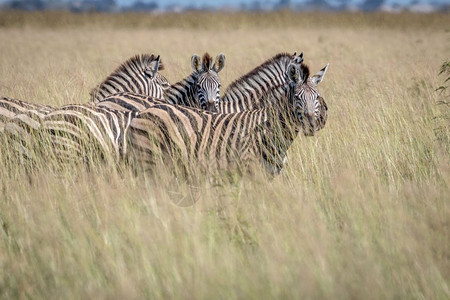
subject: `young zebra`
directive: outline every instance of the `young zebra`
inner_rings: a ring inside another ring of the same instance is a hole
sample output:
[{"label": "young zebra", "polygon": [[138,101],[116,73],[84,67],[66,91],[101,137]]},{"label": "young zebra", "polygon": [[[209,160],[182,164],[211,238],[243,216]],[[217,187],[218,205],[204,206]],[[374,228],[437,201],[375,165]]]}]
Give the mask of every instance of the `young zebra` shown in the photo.
[{"label": "young zebra", "polygon": [[179,104],[192,107],[196,107],[212,111],[216,111],[218,107],[218,103],[220,99],[220,82],[218,74],[225,66],[225,54],[219,54],[214,62],[211,56],[207,53],[205,53],[202,59],[197,55],[194,54],[191,59],[191,64],[193,71],[193,73],[179,82],[171,86],[169,90],[167,90],[165,98],[168,103],[175,104]]},{"label": "young zebra", "polygon": [[[141,165],[150,170],[155,163],[162,162],[166,165],[172,161],[176,166],[180,164],[187,173],[193,161],[201,166],[212,171],[219,169],[227,169],[232,166],[245,167],[249,161],[257,159],[273,174],[278,173],[282,166],[288,149],[301,130],[306,135],[312,135],[317,127],[310,124],[309,119],[303,117],[309,113],[309,107],[299,96],[299,87],[301,82],[305,77],[304,71],[295,64],[289,64],[286,73],[290,81],[288,85],[283,87],[287,91],[271,90],[262,97],[268,105],[262,108],[226,114],[209,112],[182,106],[175,106],[168,104],[158,104],[141,112],[131,121],[129,131],[129,154]],[[325,104],[318,108],[323,109]]]},{"label": "young zebra", "polygon": [[159,99],[163,99],[165,91],[170,87],[170,84],[166,78],[157,71],[164,70],[164,66],[160,59],[160,55],[156,56],[153,54],[142,54],[132,57],[123,63],[101,83],[90,92],[92,102],[97,103],[111,95],[122,92],[130,92],[150,96]]},{"label": "young zebra", "polygon": [[[194,54],[191,59],[191,64],[193,71],[189,76],[174,84],[165,90],[164,98],[167,103],[188,106],[212,111],[216,111],[220,97],[220,82],[218,74],[225,65],[225,54],[219,54],[214,63],[212,57],[206,52],[202,58]],[[118,93],[102,100],[95,105],[102,107],[107,107],[113,109],[128,111],[130,110],[137,111],[141,111],[152,106],[152,102],[148,98],[135,95],[140,93]],[[153,99],[159,100],[154,97]]]}]

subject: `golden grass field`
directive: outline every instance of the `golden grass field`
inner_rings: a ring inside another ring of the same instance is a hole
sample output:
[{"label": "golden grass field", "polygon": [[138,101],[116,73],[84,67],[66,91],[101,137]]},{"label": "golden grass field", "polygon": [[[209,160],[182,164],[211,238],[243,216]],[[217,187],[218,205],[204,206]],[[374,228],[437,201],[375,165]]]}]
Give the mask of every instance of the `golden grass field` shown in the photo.
[{"label": "golden grass field", "polygon": [[446,79],[438,75],[441,64],[450,58],[450,15],[322,14],[297,14],[286,12],[267,14],[234,14],[192,13],[181,15],[120,14],[116,15],[49,13],[0,13],[0,95],[54,105],[88,102],[88,92],[126,59],[138,53],[153,52],[161,55],[166,67],[162,73],[173,83],[191,73],[190,58],[193,53],[226,54],[226,66],[220,74],[224,91],[228,84],[278,52],[304,51],[305,60],[314,73],[330,62],[330,67],[319,89],[328,104],[328,123],[315,137],[300,136],[288,153],[289,163],[281,175],[271,181],[261,174],[237,176],[230,182],[212,185],[206,173],[198,189],[201,195],[195,205],[181,208],[172,202],[181,194],[191,197],[185,187],[176,186],[163,168],[157,181],[126,167],[120,170],[110,166],[101,166],[91,171],[70,167],[57,173],[42,168],[29,175],[10,157],[0,154],[0,298],[89,299],[179,298],[190,299],[450,299],[450,159],[448,106],[438,104],[445,96],[435,91]]}]

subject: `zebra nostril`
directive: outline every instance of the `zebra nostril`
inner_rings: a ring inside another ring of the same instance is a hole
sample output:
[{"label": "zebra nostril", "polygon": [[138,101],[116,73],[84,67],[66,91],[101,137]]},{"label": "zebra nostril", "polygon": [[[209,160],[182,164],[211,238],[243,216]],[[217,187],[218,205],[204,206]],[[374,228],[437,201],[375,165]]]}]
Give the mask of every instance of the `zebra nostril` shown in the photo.
[{"label": "zebra nostril", "polygon": [[207,105],[207,110],[213,112],[217,112],[216,105],[215,106],[215,101],[210,101],[212,100],[208,101],[206,107]]}]

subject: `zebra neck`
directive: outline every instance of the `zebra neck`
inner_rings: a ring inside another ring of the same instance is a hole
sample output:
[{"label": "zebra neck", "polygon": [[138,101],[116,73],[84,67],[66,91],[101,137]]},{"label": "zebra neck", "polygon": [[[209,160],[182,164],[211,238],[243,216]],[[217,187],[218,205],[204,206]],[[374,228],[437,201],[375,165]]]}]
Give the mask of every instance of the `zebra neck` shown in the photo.
[{"label": "zebra neck", "polygon": [[221,100],[222,109],[229,109],[221,112],[235,112],[260,107],[264,104],[265,96],[273,89],[286,85],[286,69],[291,60],[290,56],[282,56],[265,64],[264,64],[232,83],[225,93]]},{"label": "zebra neck", "polygon": [[255,152],[259,153],[262,163],[272,175],[277,174],[282,170],[286,159],[287,152],[298,134],[299,129],[294,120],[291,113],[286,113],[286,110],[277,105],[264,108],[266,115],[265,120],[259,128],[257,128],[255,136],[258,142],[258,148]]},{"label": "zebra neck", "polygon": [[90,93],[93,102],[96,103],[102,100],[111,95],[122,92],[132,92],[138,94],[148,94],[149,90],[149,84],[143,76],[143,70],[139,69],[136,70],[132,69],[128,70],[127,68],[127,72],[122,71],[115,74],[110,75],[106,80],[93,89]]},{"label": "zebra neck", "polygon": [[183,105],[187,106],[196,107],[198,106],[196,102],[194,90],[198,75],[197,73],[192,73],[192,74],[178,82],[170,86],[166,91],[164,96],[166,101],[171,104]]}]

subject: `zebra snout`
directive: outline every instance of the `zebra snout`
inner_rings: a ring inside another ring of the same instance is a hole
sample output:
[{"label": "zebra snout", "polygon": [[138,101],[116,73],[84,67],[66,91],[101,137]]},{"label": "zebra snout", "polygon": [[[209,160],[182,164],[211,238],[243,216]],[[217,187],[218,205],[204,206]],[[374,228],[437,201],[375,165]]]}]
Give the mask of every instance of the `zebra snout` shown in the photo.
[{"label": "zebra snout", "polygon": [[317,125],[315,124],[318,122],[316,122],[314,114],[305,113],[304,127],[304,132],[305,136],[314,136],[314,134],[316,130]]},{"label": "zebra snout", "polygon": [[217,112],[215,100],[209,100],[207,103],[207,110],[213,112]]},{"label": "zebra snout", "polygon": [[306,131],[305,129],[304,134],[306,136],[314,136],[315,133],[314,130],[312,130]]}]

